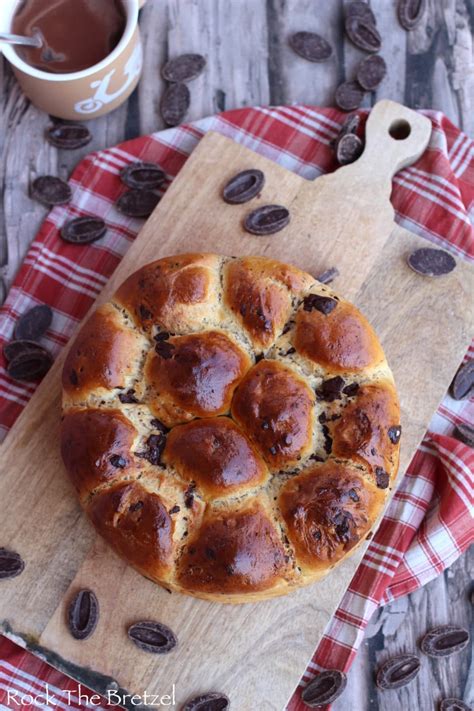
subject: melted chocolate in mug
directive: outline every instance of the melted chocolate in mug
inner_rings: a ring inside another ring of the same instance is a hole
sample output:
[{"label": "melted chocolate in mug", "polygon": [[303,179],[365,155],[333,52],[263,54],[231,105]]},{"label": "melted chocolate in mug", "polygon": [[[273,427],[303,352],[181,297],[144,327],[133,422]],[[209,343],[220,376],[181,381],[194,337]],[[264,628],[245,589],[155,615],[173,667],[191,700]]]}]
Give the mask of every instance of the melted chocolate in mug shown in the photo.
[{"label": "melted chocolate in mug", "polygon": [[97,64],[111,53],[122,37],[126,23],[126,14],[121,0],[22,0],[13,18],[11,32],[29,36],[39,32],[43,38],[43,48],[16,47],[16,51],[25,62],[40,70],[55,73],[69,73],[83,70]]}]

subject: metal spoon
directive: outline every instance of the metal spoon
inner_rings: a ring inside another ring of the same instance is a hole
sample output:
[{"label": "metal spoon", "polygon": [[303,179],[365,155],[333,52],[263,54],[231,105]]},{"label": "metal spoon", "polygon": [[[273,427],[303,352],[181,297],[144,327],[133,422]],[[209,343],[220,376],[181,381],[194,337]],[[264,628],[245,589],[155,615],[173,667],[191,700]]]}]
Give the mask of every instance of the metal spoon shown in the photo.
[{"label": "metal spoon", "polygon": [[28,46],[38,48],[42,47],[43,43],[42,37],[38,34],[33,35],[35,36],[30,37],[8,33],[0,33],[0,42],[4,42],[8,44],[17,45]]}]

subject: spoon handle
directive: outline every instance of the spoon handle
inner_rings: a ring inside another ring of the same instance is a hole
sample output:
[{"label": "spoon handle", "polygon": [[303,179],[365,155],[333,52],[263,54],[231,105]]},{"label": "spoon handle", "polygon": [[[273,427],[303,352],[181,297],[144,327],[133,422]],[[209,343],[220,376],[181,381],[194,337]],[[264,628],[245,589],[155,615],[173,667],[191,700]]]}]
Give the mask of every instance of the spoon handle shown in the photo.
[{"label": "spoon handle", "polygon": [[35,47],[38,48],[42,46],[42,40],[39,34],[34,36],[30,37],[8,33],[0,33],[0,42],[4,42],[8,44],[12,44]]}]

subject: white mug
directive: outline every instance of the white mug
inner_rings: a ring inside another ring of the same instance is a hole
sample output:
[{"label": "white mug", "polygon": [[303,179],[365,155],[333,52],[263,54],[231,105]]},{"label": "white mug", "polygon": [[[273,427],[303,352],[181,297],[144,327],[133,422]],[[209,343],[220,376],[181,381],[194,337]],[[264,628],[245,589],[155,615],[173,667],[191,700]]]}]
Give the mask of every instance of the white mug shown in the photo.
[{"label": "white mug", "polygon": [[[119,42],[112,52],[100,62],[91,67],[77,72],[57,74],[43,71],[31,66],[24,61],[11,45],[0,46],[4,56],[11,64],[15,75],[24,92],[34,105],[50,114],[64,119],[83,120],[99,117],[115,109],[127,99],[137,84],[142,70],[143,56],[138,25],[138,13],[145,0],[122,0],[127,19],[124,32]],[[0,32],[11,32],[12,19],[21,0],[0,0]]]}]

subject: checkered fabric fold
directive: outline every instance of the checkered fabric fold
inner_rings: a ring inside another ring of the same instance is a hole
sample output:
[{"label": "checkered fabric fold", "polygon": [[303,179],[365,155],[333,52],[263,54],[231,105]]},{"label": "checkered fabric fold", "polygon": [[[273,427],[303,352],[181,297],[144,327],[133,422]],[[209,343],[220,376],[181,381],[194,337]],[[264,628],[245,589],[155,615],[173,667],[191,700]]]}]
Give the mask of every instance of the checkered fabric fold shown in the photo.
[{"label": "checkered fabric fold", "polygon": [[[4,306],[0,310],[0,346],[11,339],[16,319],[35,304],[48,303],[54,310],[54,320],[42,343],[55,355],[61,350],[121,259],[143,223],[119,214],[113,204],[124,189],[118,174],[122,167],[136,159],[157,162],[167,174],[166,189],[206,131],[215,130],[310,180],[337,168],[330,145],[346,116],[337,110],[304,106],[240,109],[138,139],[87,156],[77,167],[69,180],[74,193],[70,204],[53,209],[33,241]],[[339,607],[287,707],[287,711],[302,711],[307,708],[300,699],[301,689],[321,668],[348,669],[361,641],[367,623],[375,608],[424,585],[453,563],[472,541],[472,482],[474,467],[474,450],[452,438],[454,424],[474,421],[474,401],[455,401],[446,395],[405,475]],[[429,147],[419,161],[394,176],[392,200],[398,224],[451,252],[458,259],[474,261],[474,142],[452,125],[440,112],[425,112],[432,121],[433,131]],[[0,360],[0,434],[4,437],[33,393],[36,385],[10,380]],[[57,237],[59,228],[71,217],[90,214],[100,216],[107,222],[107,235],[97,243],[83,247],[67,244]],[[20,677],[11,644],[4,641],[0,648],[0,708],[8,708],[5,688]],[[21,680],[25,687],[44,677],[46,665],[26,656],[21,661]],[[474,343],[465,358],[474,358]]]}]

